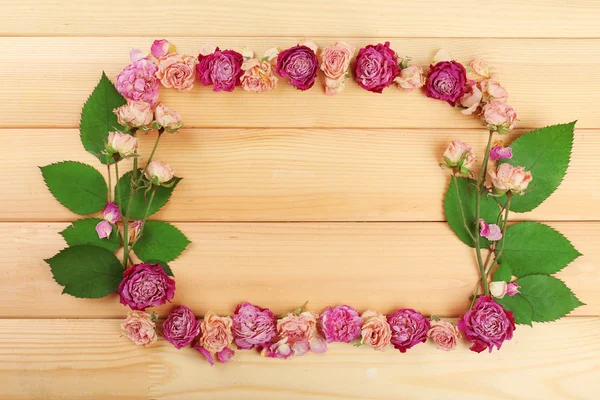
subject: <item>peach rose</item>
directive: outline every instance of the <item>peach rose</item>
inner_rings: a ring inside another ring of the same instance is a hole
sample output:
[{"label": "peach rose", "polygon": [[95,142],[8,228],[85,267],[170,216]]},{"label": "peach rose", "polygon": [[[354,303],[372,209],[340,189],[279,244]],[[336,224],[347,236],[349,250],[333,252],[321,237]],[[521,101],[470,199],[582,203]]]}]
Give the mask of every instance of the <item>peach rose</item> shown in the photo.
[{"label": "peach rose", "polygon": [[481,90],[486,101],[497,100],[495,101],[507,102],[508,93],[499,83],[494,77],[480,81]]},{"label": "peach rose", "polygon": [[242,68],[244,72],[240,78],[241,85],[244,90],[257,93],[264,92],[272,90],[276,87],[278,80],[277,76],[274,75],[271,63],[267,61],[263,61],[253,58],[243,63]]},{"label": "peach rose", "polygon": [[174,88],[181,92],[186,92],[192,89],[195,79],[196,65],[196,60],[193,56],[181,55],[176,53],[172,53],[158,59],[158,70],[155,75],[166,88]]},{"label": "peach rose", "polygon": [[514,166],[507,163],[501,164],[495,169],[493,167],[488,170],[488,176],[491,182],[495,194],[502,195],[509,191],[515,195],[522,195],[532,180],[532,176],[531,172],[527,171],[522,167],[518,166]]},{"label": "peach rose", "polygon": [[233,339],[232,328],[232,319],[229,317],[221,317],[216,315],[212,312],[208,312],[205,316],[200,325],[200,335],[198,345],[212,353],[218,353],[231,344]]},{"label": "peach rose", "polygon": [[473,72],[476,74],[480,77],[486,78],[490,78],[490,74],[488,65],[485,61],[479,58],[477,58],[471,62],[470,66]]},{"label": "peach rose", "polygon": [[303,341],[309,341],[316,335],[316,327],[318,315],[308,310],[297,315],[293,313],[288,313],[285,317],[281,318],[277,321],[277,333],[279,337],[286,338],[288,342],[292,344]]},{"label": "peach rose", "polygon": [[409,92],[415,89],[423,87],[425,85],[426,79],[424,75],[423,70],[420,66],[411,65],[401,69],[399,74],[394,80],[398,87],[403,89]]},{"label": "peach rose", "polygon": [[487,129],[498,132],[500,134],[508,134],[516,127],[517,115],[515,111],[512,107],[501,101],[497,100],[491,100],[482,108],[482,118]]},{"label": "peach rose", "polygon": [[162,129],[161,128],[170,133],[175,133],[183,126],[183,122],[180,114],[176,111],[172,110],[160,103],[156,108],[154,114],[154,120],[153,127],[158,130]]},{"label": "peach rose", "polygon": [[331,95],[338,94],[345,86],[344,81],[353,55],[355,51],[355,47],[351,44],[342,41],[326,47],[323,50],[320,56],[321,62],[320,68],[324,73],[326,77],[325,81],[326,87],[326,94]]},{"label": "peach rose", "polygon": [[474,113],[478,108],[481,104],[483,96],[482,92],[479,88],[476,82],[471,81],[469,87],[459,101],[460,106],[465,108],[460,112],[465,115],[470,115]]},{"label": "peach rose", "polygon": [[121,327],[123,333],[132,341],[137,345],[147,346],[151,345],[157,341],[156,328],[153,315],[142,311],[129,311],[126,319],[122,322]]},{"label": "peach rose", "polygon": [[128,101],[127,104],[113,110],[117,117],[119,124],[125,127],[129,130],[133,128],[137,128],[143,131],[147,131],[151,129],[149,126],[152,122],[153,118],[153,113],[150,104],[142,101]]},{"label": "peach rose", "polygon": [[428,332],[428,336],[434,343],[437,347],[439,349],[447,351],[453,350],[456,346],[458,340],[461,336],[460,332],[456,326],[446,321],[430,321],[431,326]]},{"label": "peach rose", "polygon": [[134,155],[137,149],[138,144],[137,142],[137,138],[129,134],[116,131],[117,132],[109,132],[107,145],[106,149],[108,154],[111,156],[117,153],[123,158],[126,158]]},{"label": "peach rose", "polygon": [[361,316],[363,323],[361,331],[361,344],[367,344],[377,350],[384,350],[384,348],[390,344],[392,333],[391,328],[387,321],[386,316],[371,310],[366,310]]}]

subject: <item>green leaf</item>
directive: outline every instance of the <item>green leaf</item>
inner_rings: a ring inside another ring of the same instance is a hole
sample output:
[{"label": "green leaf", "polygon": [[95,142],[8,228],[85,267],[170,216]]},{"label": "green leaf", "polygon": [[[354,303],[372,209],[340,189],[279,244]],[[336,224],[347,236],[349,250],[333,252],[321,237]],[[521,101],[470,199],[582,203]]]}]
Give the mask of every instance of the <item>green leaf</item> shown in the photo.
[{"label": "green leaf", "polygon": [[568,314],[577,307],[584,305],[561,280],[548,275],[530,275],[519,279],[515,282],[519,285],[519,293],[533,306],[533,315],[532,320],[535,322],[547,322],[556,320]]},{"label": "green leaf", "polygon": [[[476,194],[475,181],[469,178],[458,177],[456,180],[452,178],[446,194],[444,205],[446,220],[459,239],[473,248],[475,244],[464,225],[470,228],[471,233],[475,238],[476,228]],[[495,198],[484,195],[481,200],[480,215],[487,223],[496,223],[500,210],[498,203],[499,201],[502,205],[505,201],[505,197]],[[480,238],[480,246],[487,247],[491,244],[486,238]],[[466,221],[463,222],[461,207],[463,211]]]},{"label": "green leaf", "polygon": [[507,228],[505,237],[504,250],[500,260],[509,264],[513,275],[520,277],[532,274],[552,274],[559,271],[581,255],[573,246],[568,239],[559,232],[545,224],[534,222],[520,222]]},{"label": "green leaf", "polygon": [[64,161],[57,163],[48,165],[40,168],[44,179],[49,190],[59,202],[70,210],[78,214],[85,215],[94,213],[104,208],[107,200],[107,186],[103,176],[95,168],[83,163],[71,161]]},{"label": "green leaf", "polygon": [[114,160],[101,152],[105,149],[109,131],[121,131],[125,129],[118,122],[113,110],[125,104],[126,100],[119,94],[104,72],[103,73],[101,79],[84,105],[82,110],[80,126],[80,135],[82,143],[85,149],[96,156],[104,164],[112,164]]},{"label": "green leaf", "polygon": [[506,309],[512,311],[517,324],[522,324],[532,326],[533,310],[532,306],[527,299],[520,294],[515,294],[517,295],[511,296],[505,295],[502,299],[496,298],[495,300]]},{"label": "green leaf", "polygon": [[178,257],[185,249],[190,242],[180,230],[166,222],[153,220],[146,222],[142,229],[142,235],[134,247],[134,252],[142,261],[147,262],[150,260],[161,260],[165,262],[171,261]]},{"label": "green leaf", "polygon": [[117,257],[107,249],[91,245],[79,245],[64,249],[52,258],[44,260],[50,265],[55,281],[64,287],[63,292],[79,298],[99,298],[104,297],[117,290],[118,286],[122,279],[123,269]]},{"label": "green leaf", "polygon": [[174,277],[174,275],[169,265],[165,262],[157,260],[147,260],[146,263],[151,264],[159,264],[163,269],[167,275]]},{"label": "green leaf", "polygon": [[532,131],[524,134],[515,140],[511,145],[513,152],[513,158],[501,160],[500,163],[509,163],[515,166],[521,166],[532,173],[533,180],[529,185],[530,191],[523,196],[514,196],[510,205],[510,211],[521,212],[531,211],[543,202],[557,189],[564,177],[569,163],[574,137],[574,128],[576,121],[570,123],[551,126]]},{"label": "green leaf", "polygon": [[[126,215],[131,192],[131,186],[132,170],[122,176],[115,187],[115,203],[121,204],[121,211],[122,215]],[[170,187],[159,186],[156,190],[153,201],[148,214],[150,216],[159,211],[168,201],[174,189],[182,178],[175,177],[173,181],[175,183]],[[145,194],[146,188],[139,188],[135,191],[130,213],[130,218],[135,219],[142,219],[144,218],[150,194]]]},{"label": "green leaf", "polygon": [[102,247],[114,253],[121,245],[121,237],[118,231],[115,227],[108,238],[99,238],[95,228],[97,224],[103,220],[100,218],[88,218],[75,221],[60,233],[63,237],[69,246],[74,246],[86,244]]},{"label": "green leaf", "polygon": [[494,281],[501,281],[510,282],[510,281],[512,277],[512,270],[510,266],[507,262],[503,262],[503,263],[499,265],[495,272],[493,276],[494,277]]}]

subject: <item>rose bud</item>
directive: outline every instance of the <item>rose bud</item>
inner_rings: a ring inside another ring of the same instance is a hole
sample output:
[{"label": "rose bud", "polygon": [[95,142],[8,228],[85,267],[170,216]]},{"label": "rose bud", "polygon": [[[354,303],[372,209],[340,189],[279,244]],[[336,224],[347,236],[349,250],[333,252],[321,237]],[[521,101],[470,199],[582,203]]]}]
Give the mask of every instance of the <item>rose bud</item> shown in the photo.
[{"label": "rose bud", "polygon": [[128,130],[135,128],[145,131],[149,131],[153,118],[153,113],[150,104],[140,101],[136,102],[132,101],[128,101],[127,104],[113,110],[117,117],[119,124],[123,126]]},{"label": "rose bud", "polygon": [[106,221],[107,220],[103,220],[97,224],[95,228],[99,238],[103,239],[111,237],[110,236],[113,228],[110,222]]},{"label": "rose bud", "polygon": [[118,154],[122,158],[126,158],[135,155],[137,148],[137,138],[131,135],[125,133],[119,132],[110,132],[108,136],[108,141],[106,149],[107,153],[111,156]]},{"label": "rose bud", "polygon": [[480,236],[484,237],[491,241],[497,241],[501,239],[502,235],[501,230],[499,226],[495,224],[488,224],[482,219],[480,219]]},{"label": "rose bud", "polygon": [[168,164],[162,163],[158,161],[153,161],[148,164],[145,174],[147,179],[153,184],[157,186],[161,186],[174,178],[174,172]]},{"label": "rose bud", "polygon": [[492,77],[484,80],[480,83],[483,94],[487,101],[495,100],[503,102],[507,101],[508,94],[506,90],[501,86],[497,80]]},{"label": "rose bud", "polygon": [[497,100],[492,100],[483,107],[482,114],[484,124],[488,130],[497,132],[500,134],[509,134],[516,126],[517,116],[515,111],[512,107],[501,101]]},{"label": "rose bud", "polygon": [[503,281],[494,281],[489,284],[489,287],[491,295],[496,298],[503,298],[507,293],[507,282]]},{"label": "rose bud", "polygon": [[471,81],[469,86],[466,89],[465,93],[459,100],[460,106],[465,108],[460,112],[465,115],[470,115],[477,111],[481,103],[483,95],[476,82]]},{"label": "rose bud", "polygon": [[495,170],[491,167],[488,171],[488,175],[496,195],[502,195],[509,191],[515,195],[522,195],[525,191],[532,180],[532,176],[531,172],[527,171],[522,167],[516,167],[506,163],[499,165]]},{"label": "rose bud", "polygon": [[519,293],[519,285],[516,283],[509,283],[507,286],[507,290],[506,294],[507,294],[512,297],[513,296]]},{"label": "rose bud", "polygon": [[160,130],[161,128],[170,133],[176,133],[183,126],[183,122],[179,113],[168,108],[161,103],[156,107],[155,112],[155,120],[152,125],[155,129]]},{"label": "rose bud", "polygon": [[504,147],[501,145],[494,145],[490,150],[489,156],[489,160],[492,161],[496,161],[502,159],[510,159],[513,157],[512,150],[510,147]]},{"label": "rose bud", "polygon": [[160,58],[166,56],[167,54],[175,52],[175,47],[169,41],[165,39],[155,40],[151,47],[151,54],[156,58]]},{"label": "rose bud", "polygon": [[423,87],[426,81],[423,70],[420,66],[411,65],[401,69],[398,76],[394,80],[398,87],[403,89],[409,92],[415,89]]},{"label": "rose bud", "polygon": [[109,202],[106,206],[103,213],[103,217],[104,219],[112,224],[114,224],[119,220],[120,216],[120,212],[118,207],[115,203]]},{"label": "rose bud", "polygon": [[143,220],[134,220],[129,226],[128,234],[129,238],[128,240],[130,244],[131,244],[136,241],[140,234],[143,222],[141,221]]},{"label": "rose bud", "polygon": [[476,156],[469,144],[457,140],[450,143],[443,154],[445,166],[451,169],[456,173],[466,175],[470,174],[472,167],[476,160]]}]

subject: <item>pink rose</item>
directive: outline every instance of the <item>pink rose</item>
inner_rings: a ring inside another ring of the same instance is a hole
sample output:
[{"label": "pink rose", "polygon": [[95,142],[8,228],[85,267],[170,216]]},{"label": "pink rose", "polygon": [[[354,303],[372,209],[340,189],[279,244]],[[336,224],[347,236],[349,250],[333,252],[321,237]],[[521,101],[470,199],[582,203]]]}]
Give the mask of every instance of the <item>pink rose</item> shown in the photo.
[{"label": "pink rose", "polygon": [[450,143],[444,152],[443,155],[446,167],[451,169],[456,173],[467,175],[470,175],[471,169],[477,158],[470,145],[461,141],[455,140]]},{"label": "pink rose", "polygon": [[492,185],[495,194],[502,195],[509,191],[516,195],[522,195],[525,191],[532,180],[532,176],[531,172],[527,171],[522,167],[516,167],[506,163],[497,166],[495,171],[493,167],[488,170],[488,175]]},{"label": "pink rose", "polygon": [[438,320],[440,321],[431,321],[429,330],[427,336],[433,341],[437,348],[445,351],[449,351],[454,349],[456,347],[458,339],[461,337],[460,332],[456,326],[446,321]]},{"label": "pink rose", "polygon": [[143,223],[142,220],[135,220],[129,225],[128,234],[129,238],[128,240],[129,244],[130,244],[134,243],[139,236],[140,234]]},{"label": "pink rose", "polygon": [[290,313],[277,321],[277,335],[282,338],[287,338],[288,342],[292,344],[297,342],[306,341],[310,341],[315,336],[316,332],[317,319],[318,317],[314,312],[306,311],[297,315]]},{"label": "pink rose", "polygon": [[466,71],[463,65],[455,61],[442,61],[430,66],[429,74],[426,85],[426,96],[435,99],[447,101],[450,105],[454,107],[464,94],[467,81],[466,75]]},{"label": "pink rose", "polygon": [[205,316],[200,325],[200,332],[201,332],[198,343],[199,346],[203,347],[211,353],[218,353],[232,343],[233,337],[232,330],[232,319],[229,317],[221,317],[216,315],[212,312],[208,312]]},{"label": "pink rose", "polygon": [[121,327],[123,333],[133,342],[137,345],[148,346],[154,344],[157,340],[156,329],[153,315],[140,311],[129,311],[126,319],[122,322]]},{"label": "pink rose", "polygon": [[245,302],[238,305],[235,310],[232,320],[232,330],[235,344],[241,349],[263,348],[269,345],[276,334],[276,323],[274,315],[270,310],[255,306],[248,302]]},{"label": "pink rose", "polygon": [[243,58],[241,54],[232,50],[221,50],[217,47],[212,53],[206,54],[201,53],[198,57],[198,63],[196,66],[198,80],[205,86],[213,85],[213,91],[217,92],[222,91],[232,92],[236,85],[240,85],[240,78],[243,73],[241,67],[243,62]]},{"label": "pink rose", "polygon": [[341,305],[334,307],[327,307],[319,317],[319,328],[321,333],[328,343],[335,342],[341,342],[348,343],[356,340],[360,337],[361,331],[362,321],[357,310],[347,305]]},{"label": "pink rose", "polygon": [[318,61],[316,53],[310,46],[304,45],[297,45],[279,53],[276,64],[276,71],[282,78],[288,78],[290,83],[298,90],[306,90],[311,88],[314,84],[317,75]]},{"label": "pink rose", "polygon": [[501,230],[499,226],[495,224],[490,224],[486,223],[483,219],[480,219],[480,236],[484,237],[491,241],[497,241],[501,239],[502,235]]},{"label": "pink rose", "polygon": [[121,304],[128,306],[133,310],[144,310],[149,307],[159,306],[169,301],[174,297],[175,287],[175,281],[165,273],[162,267],[158,264],[138,264],[126,269],[123,275],[123,279],[119,285],[118,290]]},{"label": "pink rose", "polygon": [[391,344],[398,350],[403,353],[417,344],[426,342],[427,337],[427,333],[430,327],[430,322],[420,313],[412,309],[400,309],[387,316],[387,321],[391,328],[392,332]]},{"label": "pink rose", "polygon": [[424,75],[423,70],[420,66],[411,65],[401,69],[398,76],[394,80],[398,87],[403,89],[409,92],[415,89],[421,88],[425,85],[426,79]]},{"label": "pink rose", "polygon": [[486,101],[497,100],[495,101],[507,102],[508,93],[499,83],[494,77],[480,81],[481,90]]},{"label": "pink rose", "polygon": [[513,296],[519,293],[519,286],[518,284],[513,282],[514,283],[508,283],[507,288],[507,292],[506,294],[512,297]]},{"label": "pink rose", "polygon": [[474,72],[481,77],[485,78],[489,78],[490,76],[489,68],[486,62],[481,59],[477,58],[471,62],[470,66],[473,71]]},{"label": "pink rose", "polygon": [[114,203],[111,202],[107,203],[105,208],[103,212],[103,217],[104,219],[112,224],[116,224],[120,217],[120,212],[118,206]]},{"label": "pink rose", "polygon": [[150,104],[145,102],[140,101],[136,102],[132,101],[127,101],[127,104],[113,110],[117,117],[119,124],[123,126],[128,130],[135,128],[145,131],[150,130],[150,125],[153,119],[153,113]]},{"label": "pink rose", "polygon": [[102,239],[109,238],[112,232],[113,227],[109,221],[103,220],[96,225],[95,229],[97,233],[99,238]]},{"label": "pink rose", "polygon": [[502,298],[506,295],[509,295],[511,297],[519,293],[518,287],[519,288],[518,284],[514,283],[509,283],[502,281],[495,281],[490,283],[489,287],[491,295],[496,298]]},{"label": "pink rose", "polygon": [[266,357],[273,358],[286,359],[293,355],[294,353],[291,345],[287,342],[287,338],[283,338],[278,341],[269,345],[264,347],[261,352],[261,356]]},{"label": "pink rose", "polygon": [[397,56],[390,47],[390,42],[385,42],[385,44],[369,45],[359,50],[356,60],[355,67],[355,78],[357,83],[364,89],[377,93],[382,93],[383,89],[389,87],[399,73],[398,60]]},{"label": "pink rose", "polygon": [[176,51],[169,41],[165,39],[155,40],[151,47],[151,53],[155,58],[159,58],[167,56],[171,52]]},{"label": "pink rose", "polygon": [[476,82],[472,81],[467,87],[463,96],[459,100],[459,105],[465,109],[460,110],[462,114],[466,115],[470,115],[476,112],[481,104],[483,95]]},{"label": "pink rose", "polygon": [[384,350],[384,348],[390,344],[392,332],[390,327],[384,315],[371,310],[369,310],[364,312],[361,316],[363,323],[361,331],[361,344],[366,344],[378,350]]},{"label": "pink rose", "polygon": [[320,58],[321,62],[320,69],[325,73],[326,95],[335,95],[342,91],[345,85],[344,83],[350,63],[355,50],[354,46],[346,42],[338,42],[333,45],[328,46],[323,49]]},{"label": "pink rose", "polygon": [[488,130],[497,132],[500,134],[509,134],[516,126],[517,116],[515,111],[512,107],[501,101],[497,100],[492,100],[483,107],[482,113],[484,124]]},{"label": "pink rose", "polygon": [[183,126],[183,122],[180,114],[177,112],[168,108],[161,103],[155,108],[153,127],[158,130],[164,129],[166,131],[170,133],[176,133]]},{"label": "pink rose", "polygon": [[128,66],[122,71],[117,76],[116,88],[118,92],[126,98],[133,101],[142,101],[148,103],[152,106],[156,105],[158,101],[159,81],[155,76],[158,68],[154,63],[146,58],[142,58],[134,62]]},{"label": "pink rose", "polygon": [[148,165],[145,174],[146,178],[153,184],[157,186],[160,186],[170,181],[174,178],[174,171],[169,164],[162,163],[159,161],[151,161]]},{"label": "pink rose", "polygon": [[488,348],[490,353],[495,345],[498,350],[504,341],[512,339],[513,333],[515,329],[515,320],[512,312],[504,309],[489,296],[481,296],[477,300],[473,308],[458,320],[458,327],[463,333],[467,341],[473,343],[470,349],[478,353]]},{"label": "pink rose", "polygon": [[180,349],[191,343],[200,332],[199,324],[191,310],[187,307],[182,305],[175,308],[170,314],[163,324],[163,335],[164,339],[171,343],[175,348]]},{"label": "pink rose", "polygon": [[158,60],[158,69],[156,76],[165,87],[170,88],[174,88],[181,92],[186,92],[192,89],[195,80],[196,62],[194,57],[186,55],[181,55],[174,52],[163,57]]},{"label": "pink rose", "polygon": [[108,136],[108,140],[106,150],[107,154],[110,156],[117,154],[122,158],[127,158],[131,156],[134,156],[137,150],[138,143],[137,138],[129,134],[120,132],[109,132]]},{"label": "pink rose", "polygon": [[513,157],[512,150],[510,147],[504,147],[501,145],[495,145],[490,149],[489,158],[490,161],[496,161],[502,159],[510,159]]},{"label": "pink rose", "polygon": [[277,53],[276,49],[270,49],[265,53],[265,57],[261,60],[253,57],[253,53],[251,53],[249,58],[242,65],[242,69],[244,72],[240,79],[241,84],[244,90],[257,93],[273,90],[277,86],[278,78],[274,75],[271,62]]}]

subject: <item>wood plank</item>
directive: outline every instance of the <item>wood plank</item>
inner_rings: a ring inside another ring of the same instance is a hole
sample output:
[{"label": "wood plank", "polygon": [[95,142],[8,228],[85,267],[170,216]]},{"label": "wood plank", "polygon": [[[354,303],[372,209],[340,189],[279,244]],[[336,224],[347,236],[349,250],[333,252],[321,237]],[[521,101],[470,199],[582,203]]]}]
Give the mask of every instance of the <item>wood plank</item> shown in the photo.
[{"label": "wood plank", "polygon": [[[157,153],[158,158],[169,162],[184,179],[176,190],[171,202],[155,218],[173,221],[444,221],[442,202],[449,178],[447,173],[438,167],[444,147],[451,140],[459,138],[474,145],[478,154],[483,154],[487,135],[483,130],[399,130],[253,129],[188,129],[175,136],[164,135]],[[0,191],[0,221],[69,221],[79,218],[59,204],[47,190],[37,166],[43,166],[66,158],[84,162],[102,168],[95,158],[82,150],[77,130],[54,129],[22,130],[0,130],[0,135],[8,139],[8,147],[16,151],[6,151],[3,162],[7,170],[0,178],[0,185],[11,190]],[[577,130],[573,155],[568,175],[557,192],[532,213],[512,215],[516,219],[555,220],[600,220],[600,170],[595,167],[600,146],[600,130]],[[140,136],[142,153],[147,155],[155,139],[155,134]],[[15,149],[27,149],[26,156]],[[132,167],[121,166],[121,172]],[[503,138],[508,143],[514,136]]]},{"label": "wood plank", "polygon": [[228,400],[239,399],[258,400],[393,399],[408,398],[412,399],[457,398],[468,400],[488,400],[504,398],[591,399],[599,391],[600,355],[600,318],[568,318],[551,324],[538,324],[534,328],[518,327],[513,340],[506,343],[500,352],[476,354],[468,351],[462,342],[456,351],[448,353],[436,349],[429,343],[418,346],[403,355],[391,349],[383,352],[341,344],[332,344],[328,353],[321,355],[310,354],[286,360],[265,359],[250,351],[239,351],[232,364],[210,367],[196,351],[188,348],[177,350],[163,340],[156,347],[145,349],[137,348],[119,333],[119,320],[0,320],[0,368],[3,384],[3,398],[12,400],[70,398],[103,399],[147,399],[178,400],[195,399]]},{"label": "wood plank", "polygon": [[[0,35],[19,36],[130,36],[134,35],[205,36],[209,35],[230,36],[288,36],[301,37],[312,34],[348,37],[362,36],[453,37],[598,37],[597,18],[600,8],[596,2],[586,0],[530,2],[508,0],[501,3],[486,3],[485,9],[476,0],[465,0],[458,5],[442,1],[436,1],[425,6],[415,1],[380,0],[367,5],[359,0],[333,0],[326,2],[315,0],[306,0],[301,3],[286,1],[273,2],[264,0],[250,2],[230,0],[216,2],[187,0],[178,1],[177,5],[166,10],[164,1],[146,0],[142,11],[136,3],[108,0],[101,3],[60,0],[4,0],[0,9]],[[510,23],[510,29],[503,22],[495,29],[490,29],[490,20]],[[144,18],[131,18],[141,14]]]},{"label": "wood plank", "polygon": [[[351,80],[342,94],[334,98],[324,95],[322,87],[323,81],[319,73],[319,81],[313,89],[302,93],[283,82],[275,92],[258,94],[241,91],[230,93],[213,93],[209,87],[197,87],[186,95],[166,89],[160,97],[169,106],[179,111],[189,127],[310,127],[365,128],[478,128],[480,123],[471,118],[464,116],[443,102],[432,100],[417,92],[407,93],[391,87],[382,96],[365,91]],[[517,111],[523,128],[537,127],[579,119],[579,128],[596,128],[600,126],[600,114],[596,112],[598,85],[596,76],[600,75],[600,52],[589,51],[600,47],[600,39],[441,39],[391,38],[392,47],[402,55],[411,55],[417,64],[427,65],[438,48],[447,48],[459,61],[468,62],[478,56],[485,58],[495,69],[510,94],[510,101]],[[104,70],[112,79],[128,62],[129,50],[133,47],[148,49],[153,39],[149,37],[87,38],[0,38],[0,62],[3,67],[0,71],[0,98],[3,104],[3,127],[78,127],[81,108]],[[297,42],[291,38],[253,37],[179,37],[174,40],[181,52],[196,54],[204,42],[212,42],[224,48],[241,49],[245,44],[260,52],[275,45],[285,48]],[[358,46],[375,43],[380,39],[363,37],[350,40]],[[315,37],[317,44],[326,45],[336,41],[331,37]],[[43,62],[43,73],[39,72]]]},{"label": "wood plank", "polygon": [[[246,300],[272,308],[276,314],[294,309],[308,301],[312,309],[319,310],[331,304],[349,303],[360,309],[372,308],[385,312],[407,305],[428,314],[457,317],[468,308],[469,297],[477,278],[473,251],[459,241],[445,223],[177,223],[192,242],[184,254],[171,264],[177,280],[177,292],[174,304],[186,304],[200,314],[210,310],[229,314],[238,303]],[[3,264],[10,267],[0,269],[0,317],[36,318],[41,317],[122,317],[126,311],[115,295],[99,300],[78,299],[61,294],[62,288],[53,281],[50,269],[44,261],[66,246],[58,232],[67,227],[66,223],[1,223],[0,228],[0,252],[3,256]],[[579,316],[600,315],[600,248],[596,245],[600,233],[600,223],[551,223],[568,238],[583,255],[559,275],[587,306],[577,309],[574,314]],[[168,306],[159,310],[163,315],[172,307]]]}]

